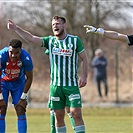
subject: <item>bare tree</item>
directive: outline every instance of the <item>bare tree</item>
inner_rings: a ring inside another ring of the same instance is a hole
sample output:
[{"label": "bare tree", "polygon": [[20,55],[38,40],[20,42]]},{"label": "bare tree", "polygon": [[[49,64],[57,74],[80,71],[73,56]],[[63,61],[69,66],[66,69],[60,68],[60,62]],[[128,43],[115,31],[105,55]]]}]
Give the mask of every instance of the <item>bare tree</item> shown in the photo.
[{"label": "bare tree", "polygon": [[[132,10],[131,3],[129,2],[121,2],[118,0],[115,1],[109,0],[102,1],[98,0],[67,0],[63,1],[51,0],[44,1],[42,0],[32,1],[30,2],[25,0],[25,2],[2,2],[1,6],[2,14],[2,20],[3,28],[1,36],[2,44],[3,46],[7,44],[6,42],[9,38],[17,36],[13,33],[9,34],[6,34],[10,32],[8,31],[7,31],[5,23],[7,23],[8,18],[12,19],[19,25],[28,30],[34,34],[40,36],[45,36],[51,34],[52,34],[51,25],[51,20],[54,15],[59,15],[63,16],[67,18],[68,26],[67,30],[72,34],[73,34],[77,35],[81,37],[86,48],[88,52],[87,52],[91,60],[94,55],[94,50],[100,46],[102,41],[103,41],[102,38],[97,35],[91,34],[87,35],[83,26],[85,24],[94,25],[92,26],[113,29],[117,28],[118,30],[121,28],[125,29],[129,27],[131,27],[132,23],[131,14],[132,14]],[[40,59],[40,63],[42,59],[43,61],[43,56],[38,55]],[[29,48],[35,50],[33,45],[32,44]],[[28,46],[25,41],[25,43],[28,50],[28,48],[29,44]],[[41,50],[41,47],[37,49]]]},{"label": "bare tree", "polygon": [[[95,48],[102,47],[109,56],[108,57],[111,62],[114,62],[114,58],[112,49],[113,45],[105,45],[109,43],[115,43],[110,40],[107,40],[94,34],[86,34],[83,25],[86,24],[92,25],[96,27],[102,27],[105,29],[112,29],[126,33],[132,32],[132,11],[131,2],[126,2],[126,0],[124,2],[120,2],[120,0],[103,0],[105,1],[99,0],[42,0],[34,0],[30,1],[26,0],[23,2],[7,2],[1,1],[1,13],[2,18],[0,21],[1,40],[0,49],[7,45],[8,41],[12,38],[19,38],[23,41],[24,46],[30,53],[33,58],[34,64],[34,75],[35,73],[34,79],[39,82],[43,80],[43,84],[47,84],[48,80],[47,81],[49,70],[49,62],[47,57],[44,53],[44,49],[30,45],[22,39],[17,35],[11,31],[7,31],[6,24],[9,18],[22,27],[27,30],[36,35],[41,36],[46,36],[52,34],[51,25],[51,20],[54,15],[58,15],[66,17],[68,25],[67,29],[68,33],[72,34],[77,35],[81,38],[84,44],[88,54],[90,61],[94,55]],[[131,70],[128,69],[124,69],[128,63],[129,68],[129,61],[121,58],[124,56],[120,56],[123,63],[120,66],[121,74],[127,73]],[[114,71],[114,63],[111,63],[109,68],[110,72],[110,77]],[[125,47],[121,47],[121,54],[123,54],[123,51],[129,51],[129,48]],[[125,57],[129,58],[129,52],[126,52]]]}]

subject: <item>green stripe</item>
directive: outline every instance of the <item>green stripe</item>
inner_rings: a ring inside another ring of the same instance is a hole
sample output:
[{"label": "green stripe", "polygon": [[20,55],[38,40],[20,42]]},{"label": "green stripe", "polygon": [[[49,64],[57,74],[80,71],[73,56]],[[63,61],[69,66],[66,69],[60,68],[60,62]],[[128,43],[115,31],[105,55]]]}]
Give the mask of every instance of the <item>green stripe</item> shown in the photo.
[{"label": "green stripe", "polygon": [[[56,48],[67,49],[71,48],[72,44],[73,46],[72,48],[73,52],[72,56],[68,56],[58,55],[53,55],[53,57],[55,56],[55,58],[56,66],[54,63],[53,65],[54,61],[51,62],[52,64],[51,73],[52,71],[52,84],[56,85],[71,86],[69,85],[73,86],[75,85],[74,82],[74,78],[76,82],[76,84],[77,86],[77,66],[76,68],[77,62],[77,51],[75,51],[75,47],[79,46],[78,47],[79,49],[80,43],[78,45],[74,46],[75,45],[75,41],[73,40],[77,40],[77,37],[73,36],[70,36],[65,39],[63,40],[57,40],[57,42],[55,37],[52,41],[51,51],[53,49],[55,42],[56,44]],[[59,80],[60,82],[62,84],[59,84]],[[60,70],[59,72],[56,70]],[[77,50],[80,51],[80,49]],[[71,81],[71,83],[68,82]],[[69,61],[70,58],[70,63]],[[71,77],[68,77],[69,76]],[[54,82],[55,81],[57,82]]]}]

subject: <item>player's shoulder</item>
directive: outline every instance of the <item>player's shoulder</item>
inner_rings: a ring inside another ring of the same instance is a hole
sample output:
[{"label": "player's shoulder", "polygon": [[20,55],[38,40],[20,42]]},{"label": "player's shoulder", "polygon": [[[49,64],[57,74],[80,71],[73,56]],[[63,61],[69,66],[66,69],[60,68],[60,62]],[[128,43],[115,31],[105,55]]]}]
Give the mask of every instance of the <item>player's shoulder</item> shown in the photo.
[{"label": "player's shoulder", "polygon": [[9,57],[8,54],[8,46],[0,50],[0,56],[2,59],[2,61],[3,63],[7,61]]},{"label": "player's shoulder", "polygon": [[26,61],[31,60],[31,56],[30,55],[26,50],[22,48],[22,51],[20,57],[22,61],[25,61],[28,60]]},{"label": "player's shoulder", "polygon": [[4,53],[8,52],[8,48],[10,47],[6,46],[8,47],[4,47],[4,48],[0,50],[0,53]]},{"label": "player's shoulder", "polygon": [[42,40],[50,40],[51,38],[55,38],[55,36],[51,35],[47,36],[42,37]]},{"label": "player's shoulder", "polygon": [[25,55],[29,55],[29,53],[23,48],[22,47],[22,52],[21,52],[25,57]]},{"label": "player's shoulder", "polygon": [[79,36],[75,35],[67,34],[67,39],[71,38],[73,41],[75,38],[76,42],[82,42],[81,38]]},{"label": "player's shoulder", "polygon": [[54,39],[56,39],[56,37],[51,35],[43,37],[42,36],[42,41],[43,45],[47,44]]},{"label": "player's shoulder", "polygon": [[6,47],[0,50],[0,54],[2,57],[3,58],[8,56],[8,47]]}]

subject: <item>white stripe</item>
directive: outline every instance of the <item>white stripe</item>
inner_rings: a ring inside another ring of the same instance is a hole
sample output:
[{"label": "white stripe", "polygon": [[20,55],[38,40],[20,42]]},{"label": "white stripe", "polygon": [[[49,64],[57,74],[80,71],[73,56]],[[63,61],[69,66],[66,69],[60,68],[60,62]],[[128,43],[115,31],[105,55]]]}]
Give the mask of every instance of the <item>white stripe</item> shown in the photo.
[{"label": "white stripe", "polygon": [[[60,69],[60,55],[58,55],[58,86],[60,86],[60,80],[61,82],[60,76],[60,72],[61,74]],[[61,48],[60,41],[58,41],[59,47],[60,48]]]},{"label": "white stripe", "polygon": [[55,79],[56,75],[56,71],[57,71],[55,60],[55,55],[53,54],[54,66],[54,78],[53,85],[57,84],[56,83],[56,77]]},{"label": "white stripe", "polygon": [[[64,56],[63,59],[63,86],[66,86],[66,70],[65,72],[66,68],[66,56]],[[63,42],[64,49],[66,49],[65,40]]]},{"label": "white stripe", "polygon": [[56,61],[55,54],[53,54],[53,58],[54,64],[53,69],[54,67],[54,78],[53,85],[56,85],[56,79],[57,81],[56,76],[57,69],[56,65]]},{"label": "white stripe", "polygon": [[[52,53],[51,49],[52,51],[51,47],[52,39],[52,36],[49,42],[49,54],[50,66],[50,76],[52,80],[52,54],[50,53]],[[51,82],[52,84],[52,81]]]},{"label": "white stripe", "polygon": [[52,51],[51,50],[53,49],[51,49],[52,37],[49,42],[49,54],[50,64],[51,67],[52,63],[52,53],[51,55]]},{"label": "white stripe", "polygon": [[60,56],[58,54],[58,87],[60,84]]},{"label": "white stripe", "polygon": [[74,49],[73,62],[74,66],[73,67],[73,74],[74,82],[74,86],[76,86],[77,85],[75,77],[75,73],[76,73],[77,66],[74,65],[77,65],[77,60],[75,60],[75,55],[76,57],[75,53],[77,46],[76,48],[77,44],[76,46],[77,38],[74,38]]},{"label": "white stripe", "polygon": [[[69,83],[68,82],[69,86],[71,86],[71,82],[72,82],[70,77],[71,75],[71,57],[67,57],[69,58],[68,63],[68,71]],[[72,42],[71,41],[71,37],[69,37],[68,43],[71,44]]]}]

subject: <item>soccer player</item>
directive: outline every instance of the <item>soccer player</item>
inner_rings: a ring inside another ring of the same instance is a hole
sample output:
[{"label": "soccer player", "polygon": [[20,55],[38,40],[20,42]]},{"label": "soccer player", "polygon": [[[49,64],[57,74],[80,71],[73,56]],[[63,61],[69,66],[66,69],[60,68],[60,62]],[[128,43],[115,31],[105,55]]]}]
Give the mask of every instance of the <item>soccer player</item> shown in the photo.
[{"label": "soccer player", "polygon": [[[24,39],[32,43],[45,47],[49,49],[50,67],[51,84],[50,85],[50,97],[49,104],[51,109],[54,109],[56,121],[56,132],[59,133],[66,133],[66,128],[64,120],[65,112],[65,107],[66,105],[70,105],[70,111],[75,122],[75,132],[78,133],[85,133],[85,127],[84,122],[82,116],[82,110],[81,112],[82,103],[81,96],[79,88],[83,87],[87,84],[88,68],[88,62],[86,52],[83,46],[81,39],[77,36],[67,34],[66,29],[66,19],[63,17],[58,16],[54,16],[52,20],[52,24],[53,36],[40,37],[33,35],[29,32],[23,29],[9,20],[8,25],[8,29],[11,29],[21,36]],[[82,73],[80,78],[78,81],[78,57],[80,57],[82,61]]]},{"label": "soccer player", "polygon": [[[50,123],[51,129],[50,133],[56,133],[55,124],[55,119],[54,110],[53,109],[49,109],[50,111]],[[70,107],[68,106],[66,106],[66,111],[70,119],[71,124],[73,129],[75,130],[75,123],[71,113],[70,112]],[[49,51],[47,48],[45,51],[45,54],[49,56]],[[48,108],[50,108],[50,105],[48,105]]]},{"label": "soccer player", "polygon": [[133,35],[127,35],[119,33],[115,31],[103,30],[105,29],[100,28],[96,28],[92,26],[86,25],[83,26],[86,28],[86,33],[95,33],[103,35],[105,37],[110,38],[108,39],[118,40],[127,44],[130,46],[132,46],[133,44]]},{"label": "soccer player", "polygon": [[20,40],[16,39],[12,39],[9,43],[9,46],[6,47],[0,50],[0,57],[1,65],[0,69],[1,77],[0,96],[0,133],[5,133],[6,131],[6,124],[5,120],[7,107],[8,105],[8,101],[9,93],[10,93],[12,98],[12,102],[14,105],[18,119],[18,124],[17,122],[18,128],[18,133],[27,133],[27,124],[26,115],[27,97],[27,93],[29,90],[32,83],[33,75],[33,65],[32,60],[30,56],[22,47],[22,43]]}]

